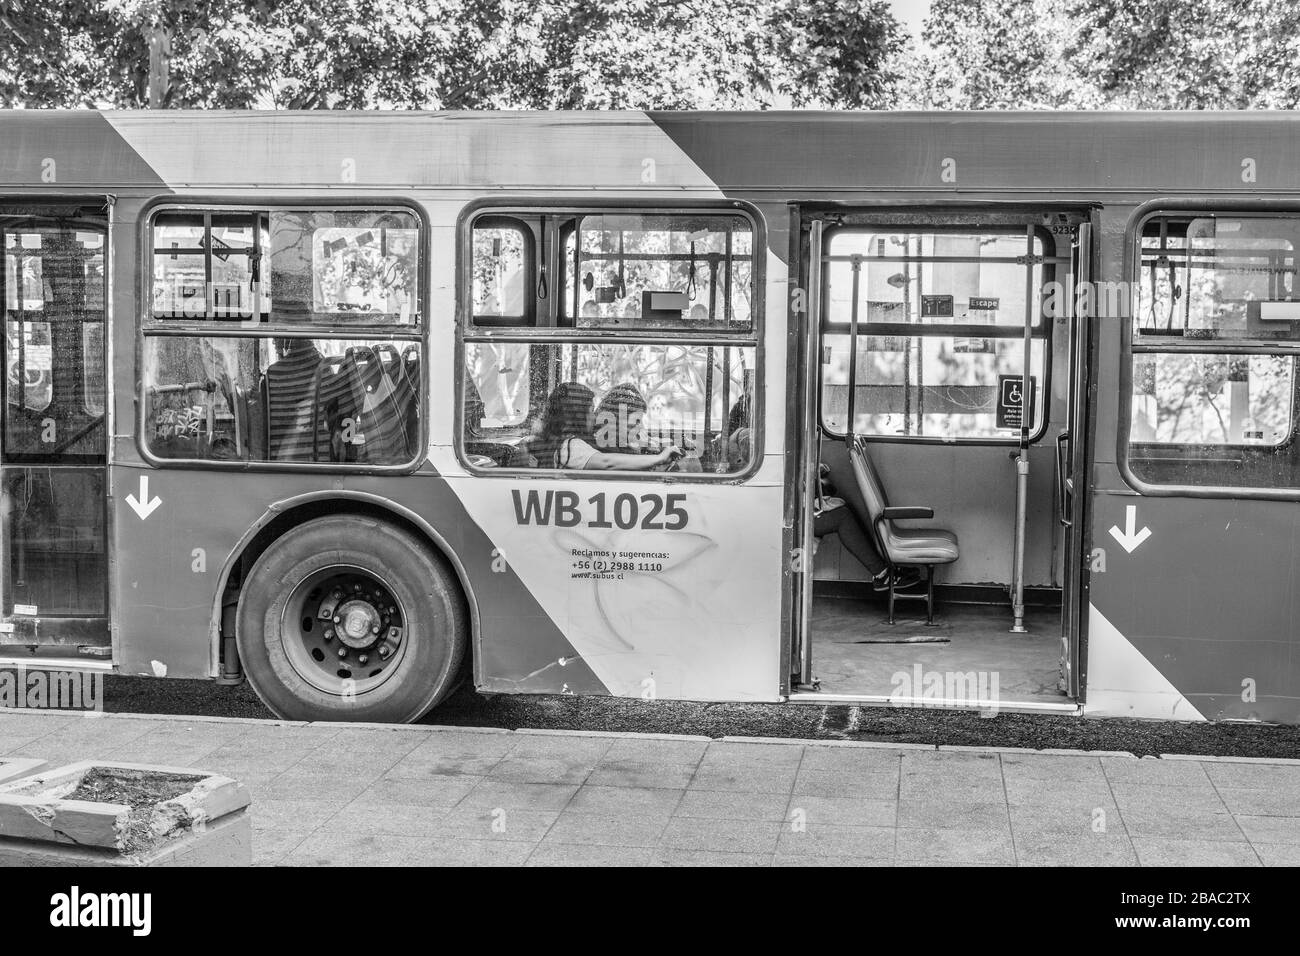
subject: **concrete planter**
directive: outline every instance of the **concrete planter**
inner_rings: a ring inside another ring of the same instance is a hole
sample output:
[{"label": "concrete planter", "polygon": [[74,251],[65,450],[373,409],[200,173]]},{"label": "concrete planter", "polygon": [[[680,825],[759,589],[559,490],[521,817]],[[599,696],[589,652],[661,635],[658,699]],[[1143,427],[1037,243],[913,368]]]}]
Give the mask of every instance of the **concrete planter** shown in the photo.
[{"label": "concrete planter", "polygon": [[0,784],[0,866],[245,866],[251,864],[251,825],[247,810],[250,800],[246,787],[229,778],[190,769],[87,760]]},{"label": "concrete planter", "polygon": [[46,761],[32,758],[22,758],[0,757],[0,784],[30,775],[46,765]]}]

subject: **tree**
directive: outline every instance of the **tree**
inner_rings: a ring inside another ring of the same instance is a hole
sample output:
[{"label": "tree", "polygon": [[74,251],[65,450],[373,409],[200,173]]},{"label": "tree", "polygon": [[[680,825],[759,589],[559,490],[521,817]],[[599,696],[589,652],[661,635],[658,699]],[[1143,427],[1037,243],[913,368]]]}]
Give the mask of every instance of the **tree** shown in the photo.
[{"label": "tree", "polygon": [[884,0],[438,0],[339,0],[328,5],[301,0],[74,0],[60,6],[12,0],[0,16],[0,101],[8,105],[140,107],[148,103],[150,42],[165,34],[171,48],[169,90],[163,106],[225,108],[762,108],[776,104],[875,107],[889,106],[893,87],[887,63],[903,49],[903,35]]},{"label": "tree", "polygon": [[1300,103],[1300,79],[1292,67],[1300,53],[1300,7],[1285,0],[982,0],[935,0],[924,30],[928,48],[906,62],[905,102],[917,106],[968,109],[1072,108],[1077,109],[1200,109],[1291,108]]}]

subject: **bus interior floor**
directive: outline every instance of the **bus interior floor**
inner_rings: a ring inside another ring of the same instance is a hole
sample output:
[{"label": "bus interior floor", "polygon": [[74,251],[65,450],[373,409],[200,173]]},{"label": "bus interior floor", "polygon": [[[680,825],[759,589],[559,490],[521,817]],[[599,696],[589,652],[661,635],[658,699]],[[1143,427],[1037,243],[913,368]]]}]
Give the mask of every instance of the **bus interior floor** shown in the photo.
[{"label": "bus interior floor", "polygon": [[1068,699],[1058,690],[1061,612],[1055,608],[1028,608],[1025,634],[1010,634],[1012,619],[1010,606],[936,605],[935,626],[926,626],[923,603],[899,602],[894,625],[888,624],[885,602],[817,596],[813,608],[813,675],[819,680],[821,693],[869,696],[923,696],[923,688],[911,689],[917,680],[935,680],[929,675],[975,674],[984,679],[991,697],[996,675],[996,699],[1008,703],[1063,703]]}]

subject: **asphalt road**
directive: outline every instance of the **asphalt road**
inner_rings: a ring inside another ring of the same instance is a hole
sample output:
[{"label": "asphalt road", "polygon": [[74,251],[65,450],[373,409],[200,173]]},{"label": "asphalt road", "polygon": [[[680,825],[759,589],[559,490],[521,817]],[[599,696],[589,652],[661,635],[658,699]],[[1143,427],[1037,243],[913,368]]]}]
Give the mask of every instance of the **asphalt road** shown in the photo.
[{"label": "asphalt road", "polygon": [[[459,726],[587,730],[692,734],[712,737],[741,736],[860,740],[933,744],[1129,751],[1141,756],[1165,753],[1300,758],[1300,727],[1234,723],[1192,723],[1011,714],[983,717],[976,713],[915,708],[891,708],[797,703],[753,704],[683,702],[612,698],[505,695],[483,696],[465,687],[427,717],[423,723]],[[108,677],[105,684],[105,710],[120,712],[271,718],[247,684],[227,688],[206,681]]]}]

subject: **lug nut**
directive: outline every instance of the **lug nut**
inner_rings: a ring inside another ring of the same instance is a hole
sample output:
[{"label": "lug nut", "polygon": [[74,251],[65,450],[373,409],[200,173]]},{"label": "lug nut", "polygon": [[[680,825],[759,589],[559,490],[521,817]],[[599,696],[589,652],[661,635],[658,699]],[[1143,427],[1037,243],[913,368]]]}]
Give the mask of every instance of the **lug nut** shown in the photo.
[{"label": "lug nut", "polygon": [[326,628],[323,633],[323,639],[328,642],[334,638],[335,634],[334,630],[331,628]]},{"label": "lug nut", "polygon": [[334,615],[332,619],[333,623],[338,624],[341,620],[340,616],[336,615]]},{"label": "lug nut", "polygon": [[368,656],[365,654],[360,654],[359,657],[359,663],[364,666],[368,660]]},{"label": "lug nut", "polygon": [[340,647],[338,651],[338,657],[342,659],[347,656],[347,647]]},{"label": "lug nut", "polygon": [[389,655],[390,651],[386,645],[379,647],[379,653],[381,658],[385,658]]},{"label": "lug nut", "polygon": [[372,634],[377,635],[380,633],[380,626],[372,626],[371,631]]},{"label": "lug nut", "polygon": [[344,593],[339,589],[335,588],[331,593],[332,598],[336,599],[341,599]]}]

